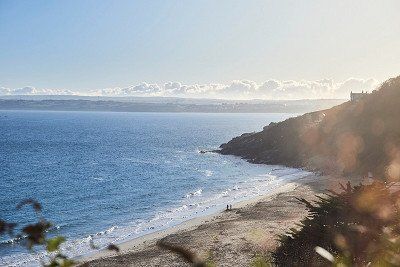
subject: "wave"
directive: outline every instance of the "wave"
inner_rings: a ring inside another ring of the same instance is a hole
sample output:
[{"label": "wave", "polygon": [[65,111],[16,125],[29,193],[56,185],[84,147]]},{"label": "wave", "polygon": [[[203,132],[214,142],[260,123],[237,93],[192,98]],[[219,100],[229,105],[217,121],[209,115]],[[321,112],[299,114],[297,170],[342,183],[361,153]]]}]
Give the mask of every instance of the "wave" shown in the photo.
[{"label": "wave", "polygon": [[25,235],[21,236],[15,237],[9,239],[3,240],[0,241],[0,245],[6,245],[18,243],[23,240],[27,238],[27,236]]},{"label": "wave", "polygon": [[184,197],[188,198],[192,198],[193,197],[202,195],[202,191],[204,190],[201,189],[199,189],[193,192],[191,192],[185,195],[187,196]]},{"label": "wave", "polygon": [[[16,236],[8,239],[2,240],[0,240],[0,245],[11,245],[19,243],[26,239],[29,236],[25,235],[19,235],[21,236]],[[50,233],[58,231],[62,227],[66,225],[67,224],[59,224],[61,225],[57,225],[51,226],[47,231],[46,229],[46,233]]]},{"label": "wave", "polygon": [[209,170],[205,170],[205,176],[209,177],[213,175],[213,171]]},{"label": "wave", "polygon": [[101,231],[96,233],[95,236],[99,236],[108,234],[112,232],[118,228],[117,226],[113,226],[108,229],[103,231]]}]

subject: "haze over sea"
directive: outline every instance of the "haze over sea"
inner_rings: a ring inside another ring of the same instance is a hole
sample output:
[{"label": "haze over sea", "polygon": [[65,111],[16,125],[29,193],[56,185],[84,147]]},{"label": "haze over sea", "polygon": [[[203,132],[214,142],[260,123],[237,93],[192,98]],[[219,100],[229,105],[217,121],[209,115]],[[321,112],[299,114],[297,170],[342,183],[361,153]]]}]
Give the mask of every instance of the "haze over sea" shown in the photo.
[{"label": "haze over sea", "polygon": [[[15,205],[25,198],[34,198],[43,205],[43,216],[55,224],[49,235],[64,235],[68,241],[63,248],[69,255],[76,256],[90,252],[89,240],[102,247],[112,242],[117,243],[178,224],[188,219],[222,210],[229,204],[264,194],[285,182],[306,175],[303,171],[277,166],[255,165],[235,157],[199,151],[216,149],[219,145],[244,132],[258,131],[271,122],[281,121],[296,114],[206,114],[184,113],[133,113],[0,111],[0,208],[1,218],[23,225],[37,219],[29,206],[16,212]],[[17,243],[22,240],[3,238],[0,243],[0,265],[38,265],[38,259],[43,258],[43,252],[29,253]]]}]

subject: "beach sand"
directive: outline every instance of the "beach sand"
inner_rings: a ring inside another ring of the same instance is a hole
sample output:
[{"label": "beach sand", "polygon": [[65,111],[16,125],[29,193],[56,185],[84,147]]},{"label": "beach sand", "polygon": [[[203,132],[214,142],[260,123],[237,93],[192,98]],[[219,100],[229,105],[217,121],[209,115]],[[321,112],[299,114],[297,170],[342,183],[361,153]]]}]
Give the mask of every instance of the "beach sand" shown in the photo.
[{"label": "beach sand", "polygon": [[160,240],[185,247],[203,259],[208,258],[218,266],[248,266],[259,255],[267,255],[277,247],[277,236],[287,231],[308,214],[304,205],[295,198],[304,198],[311,201],[316,199],[316,194],[323,194],[327,188],[337,190],[339,177],[310,175],[284,185],[268,195],[236,204],[231,211],[226,211],[213,215],[194,219],[163,231],[156,232],[119,245],[121,250],[118,254],[114,252],[103,250],[82,258],[78,260],[90,266],[191,266],[184,259],[168,251],[159,248],[155,243]]}]

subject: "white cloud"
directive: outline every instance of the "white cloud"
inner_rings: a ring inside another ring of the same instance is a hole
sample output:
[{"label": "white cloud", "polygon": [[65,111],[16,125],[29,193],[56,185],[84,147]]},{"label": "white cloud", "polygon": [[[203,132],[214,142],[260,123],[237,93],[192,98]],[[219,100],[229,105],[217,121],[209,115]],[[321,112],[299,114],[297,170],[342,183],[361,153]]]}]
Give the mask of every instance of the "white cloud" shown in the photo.
[{"label": "white cloud", "polygon": [[235,80],[237,81],[233,81],[230,85],[224,87],[221,91],[222,94],[231,96],[234,98],[249,98],[247,97],[253,98],[258,93],[259,85],[255,82],[247,80]]},{"label": "white cloud", "polygon": [[2,87],[0,87],[0,95],[9,95],[11,92],[12,91],[8,88]]},{"label": "white cloud", "polygon": [[199,97],[203,97],[212,96],[224,88],[224,85],[218,84],[202,84],[186,85],[182,84],[179,82],[168,82],[164,84],[164,94],[170,96],[178,96]]},{"label": "white cloud", "polygon": [[122,94],[125,95],[157,95],[162,92],[162,88],[156,84],[149,84],[144,82],[140,84],[126,88],[121,89]]},{"label": "white cloud", "polygon": [[185,85],[179,82],[168,82],[162,85],[143,82],[139,84],[123,88],[117,87],[83,92],[53,89],[39,89],[29,86],[13,89],[0,87],[0,95],[85,95],[108,96],[172,96],[202,98],[250,99],[308,99],[331,98],[348,98],[351,91],[355,92],[362,91],[371,91],[379,85],[377,80],[373,79],[364,79],[350,78],[344,81],[336,82],[331,79],[325,79],[312,81],[308,80],[275,80],[271,79],[262,83],[258,83],[248,80],[235,80],[228,84],[218,84],[218,83]]},{"label": "white cloud", "polygon": [[364,90],[362,91],[372,91],[378,84],[377,80],[373,79],[368,79],[364,80],[362,79],[350,78],[340,84],[335,92],[335,94],[341,97],[346,96],[348,95],[350,91],[357,92]]},{"label": "white cloud", "polygon": [[260,86],[261,91],[262,90],[268,91],[272,90],[275,90],[279,88],[282,84],[281,82],[274,80],[269,80],[265,82]]},{"label": "white cloud", "polygon": [[0,95],[75,95],[79,93],[71,91],[70,90],[50,89],[38,89],[34,87],[30,86],[24,86],[26,87],[12,89],[4,87],[0,87]]},{"label": "white cloud", "polygon": [[162,91],[163,91],[162,87],[161,87],[156,84],[149,84],[145,82],[140,83],[140,84],[124,88],[119,87],[102,89],[100,90],[91,91],[86,95],[107,96],[156,96],[161,95]]},{"label": "white cloud", "polygon": [[32,95],[37,93],[37,91],[34,87],[28,86],[26,86],[26,87],[14,89],[12,92],[14,93],[12,94],[19,95]]}]

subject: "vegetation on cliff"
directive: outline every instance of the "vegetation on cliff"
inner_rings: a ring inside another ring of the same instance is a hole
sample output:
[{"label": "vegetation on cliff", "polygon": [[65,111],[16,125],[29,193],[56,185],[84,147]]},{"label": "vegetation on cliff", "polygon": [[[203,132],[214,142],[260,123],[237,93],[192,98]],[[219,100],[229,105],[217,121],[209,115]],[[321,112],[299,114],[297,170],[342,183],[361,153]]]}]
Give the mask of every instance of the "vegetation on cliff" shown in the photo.
[{"label": "vegetation on cliff", "polygon": [[369,172],[373,172],[374,176],[386,177],[392,180],[400,179],[400,121],[398,117],[400,113],[400,76],[388,80],[372,93],[355,102],[347,102],[330,109],[309,113],[277,123],[272,123],[264,128],[261,132],[244,134],[231,140],[225,144],[221,145],[220,153],[240,156],[254,163],[279,164],[289,166],[302,167],[346,174],[358,174],[365,175]]},{"label": "vegetation on cliff", "polygon": [[285,235],[280,237],[280,245],[272,255],[277,266],[400,266],[400,223],[399,192],[382,182],[375,181],[372,185],[351,186],[349,182],[346,186],[342,186],[343,191],[339,193],[332,192],[325,197],[320,197],[318,201],[314,204],[302,199],[309,211],[309,216],[299,224],[300,228],[292,229]]}]

